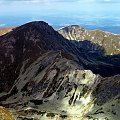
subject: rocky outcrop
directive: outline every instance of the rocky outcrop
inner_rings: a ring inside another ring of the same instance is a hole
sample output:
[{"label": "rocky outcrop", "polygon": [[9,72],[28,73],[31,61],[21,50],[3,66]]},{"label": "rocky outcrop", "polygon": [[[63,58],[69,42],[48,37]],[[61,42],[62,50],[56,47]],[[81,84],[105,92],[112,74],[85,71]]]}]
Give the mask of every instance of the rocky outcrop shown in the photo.
[{"label": "rocky outcrop", "polygon": [[120,35],[118,34],[114,34],[109,32],[105,32],[100,30],[87,30],[83,28],[78,25],[70,25],[72,26],[67,26],[58,30],[58,32],[64,36],[66,38],[71,40],[75,40],[80,41],[89,40],[93,42],[94,43],[96,43],[103,47],[105,51],[105,54],[109,55],[120,54]]},{"label": "rocky outcrop", "polygon": [[[93,83],[95,87],[99,83],[98,81],[98,77],[95,75],[90,71],[82,70],[84,69],[73,61],[68,59],[58,52],[50,52],[40,57],[26,69],[22,67],[20,74],[18,78],[13,85],[11,92],[15,90],[16,88],[16,92],[8,98],[6,100],[2,101],[2,104],[6,106],[6,105],[11,104],[9,105],[13,108],[18,109],[18,115],[17,113],[15,117],[23,119],[24,117],[28,117],[30,113],[26,114],[26,112],[30,110],[30,111],[35,110],[39,112],[45,112],[45,116],[43,116],[43,119],[48,116],[48,120],[52,113],[54,117],[54,115],[65,116],[70,116],[75,117],[76,115],[79,119],[79,117],[83,116],[83,114],[79,114],[92,98],[89,98],[91,94],[91,92],[94,88]],[[34,118],[35,116],[42,119],[42,115],[37,115],[34,113],[32,113]],[[25,115],[23,116],[19,113],[23,112]],[[86,94],[86,98],[82,97]],[[5,93],[1,98],[5,96]],[[70,109],[74,109],[74,113],[73,114],[73,110]],[[91,106],[89,106],[90,110]]]},{"label": "rocky outcrop", "polygon": [[[40,120],[51,119],[60,120],[64,119],[69,120],[92,120],[96,119],[101,120],[101,119],[118,120],[120,116],[119,113],[120,106],[118,104],[120,101],[120,88],[119,90],[120,83],[119,81],[120,77],[119,73],[120,67],[119,59],[120,60],[119,56],[104,56],[102,47],[96,44],[86,41],[80,43],[76,41],[72,41],[68,40],[63,37],[51,27],[46,23],[41,21],[39,22],[34,22],[28,23],[19,27],[8,33],[0,37],[0,90],[0,105],[5,107],[9,109],[17,120],[22,120],[26,119],[31,120]],[[80,47],[85,45],[87,47]],[[95,47],[88,47],[93,46]]]},{"label": "rocky outcrop", "polygon": [[108,119],[109,120],[116,120],[120,118],[118,118],[119,114],[119,110],[120,106],[119,104],[120,100],[120,75],[116,75],[116,76],[106,78],[102,78],[101,82],[98,84],[96,88],[93,92],[93,96],[94,96],[96,100],[95,100],[93,109],[87,114],[87,118],[91,119],[91,120],[95,119],[102,120],[100,119],[104,120]]},{"label": "rocky outcrop", "polygon": [[71,60],[64,58],[59,52],[53,53],[55,52],[50,52],[40,57],[32,64],[26,70],[22,66],[21,72],[18,78],[14,84],[12,89],[16,88],[18,92],[16,92],[8,98],[6,100],[2,101],[2,105],[6,106],[10,106],[15,118],[20,120],[27,119],[34,119],[32,120],[39,119],[37,120],[45,119],[49,120],[50,119],[57,119],[61,120],[64,119],[69,120],[67,119],[74,120],[74,119],[81,120],[92,120],[96,119],[101,120],[101,119],[118,120],[120,116],[119,115],[120,89],[119,90],[120,82],[119,83],[120,76],[118,75],[113,77],[103,78],[98,75],[93,74],[90,70],[85,70],[80,66]]}]

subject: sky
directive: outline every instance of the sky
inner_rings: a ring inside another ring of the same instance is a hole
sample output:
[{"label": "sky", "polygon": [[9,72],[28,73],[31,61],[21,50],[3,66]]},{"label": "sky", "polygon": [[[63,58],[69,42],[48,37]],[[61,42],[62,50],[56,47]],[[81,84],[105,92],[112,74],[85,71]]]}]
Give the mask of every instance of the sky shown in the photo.
[{"label": "sky", "polygon": [[108,28],[112,26],[117,26],[116,30],[120,24],[120,0],[0,0],[0,27],[15,26],[17,26],[23,24],[27,22],[41,20],[48,22],[50,25],[58,27],[61,26],[65,26],[71,24],[78,24],[89,28],[90,27],[94,26],[99,28],[103,26],[108,26]]}]

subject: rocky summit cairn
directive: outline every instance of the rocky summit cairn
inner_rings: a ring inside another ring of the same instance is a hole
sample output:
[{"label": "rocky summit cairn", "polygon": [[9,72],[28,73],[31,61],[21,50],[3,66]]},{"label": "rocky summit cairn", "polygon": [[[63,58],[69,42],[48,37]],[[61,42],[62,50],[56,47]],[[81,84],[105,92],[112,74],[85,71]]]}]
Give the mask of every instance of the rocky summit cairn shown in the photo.
[{"label": "rocky summit cairn", "polygon": [[12,31],[0,37],[0,101],[0,105],[5,107],[10,110],[13,115],[15,120],[64,120],[96,120],[94,119],[103,120],[119,120],[120,116],[120,111],[119,113],[120,105],[119,106],[120,98],[120,59],[120,55],[108,56],[104,55],[103,48],[97,44],[89,41],[81,42],[66,39],[45,22],[41,21],[34,21],[36,22],[31,22],[16,28]]}]

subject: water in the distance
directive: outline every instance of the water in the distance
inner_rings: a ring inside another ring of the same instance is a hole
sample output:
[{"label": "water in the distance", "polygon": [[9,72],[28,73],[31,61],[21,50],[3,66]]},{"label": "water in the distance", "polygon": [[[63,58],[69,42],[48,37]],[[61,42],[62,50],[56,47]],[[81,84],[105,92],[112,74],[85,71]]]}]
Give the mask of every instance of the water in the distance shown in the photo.
[{"label": "water in the distance", "polygon": [[42,20],[47,22],[55,28],[57,29],[64,26],[74,24],[79,24],[79,25],[88,29],[101,29],[107,31],[109,31],[115,33],[120,33],[120,6],[120,0],[0,0],[0,27],[17,26],[25,23],[31,21]]}]

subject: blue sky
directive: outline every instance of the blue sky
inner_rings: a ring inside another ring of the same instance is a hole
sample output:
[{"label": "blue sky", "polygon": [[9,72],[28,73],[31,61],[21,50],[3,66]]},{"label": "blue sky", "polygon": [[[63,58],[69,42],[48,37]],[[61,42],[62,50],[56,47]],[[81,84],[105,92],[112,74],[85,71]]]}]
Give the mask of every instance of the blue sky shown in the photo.
[{"label": "blue sky", "polygon": [[58,15],[65,16],[69,16],[73,15],[74,18],[74,16],[78,16],[82,13],[86,14],[90,16],[91,14],[95,16],[96,15],[103,15],[103,17],[105,13],[108,15],[112,14],[110,13],[117,14],[119,10],[120,11],[119,7],[120,5],[120,1],[118,0],[0,0],[0,5],[1,11],[0,16],[20,16],[22,17],[26,15],[29,16],[29,15],[34,17],[41,16],[45,16],[49,15],[54,16]]},{"label": "blue sky", "polygon": [[0,0],[0,27],[9,26],[16,26],[22,24],[26,22],[38,20],[43,20],[47,22],[52,25],[61,26],[69,24],[79,24],[84,26],[85,25],[90,25],[97,26],[98,24],[102,26],[104,24],[108,26],[113,25],[113,21],[115,24],[120,26],[120,0]]}]

